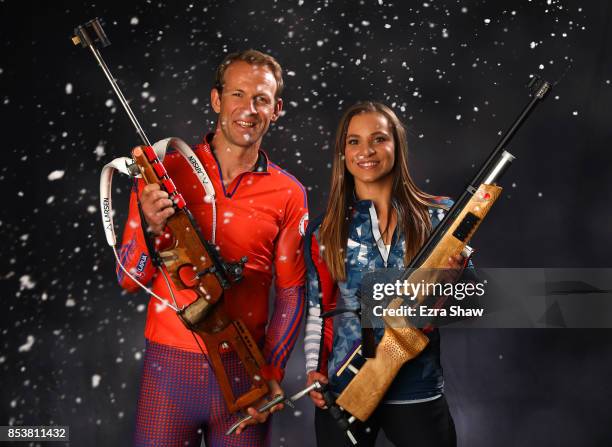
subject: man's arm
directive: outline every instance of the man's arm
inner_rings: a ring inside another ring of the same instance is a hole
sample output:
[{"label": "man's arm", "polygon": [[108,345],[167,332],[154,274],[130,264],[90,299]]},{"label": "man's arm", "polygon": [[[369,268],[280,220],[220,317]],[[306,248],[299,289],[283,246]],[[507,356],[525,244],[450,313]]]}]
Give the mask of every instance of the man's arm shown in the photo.
[{"label": "man's arm", "polygon": [[[138,202],[144,200],[143,207],[143,213],[152,213],[148,210],[153,206],[151,202],[160,200],[149,197],[151,192],[143,198],[144,181],[135,179],[130,196],[128,216],[123,232],[122,243],[119,253],[119,258],[125,269],[143,284],[147,284],[152,278],[156,270],[152,262],[145,237]],[[138,291],[139,286],[117,265],[116,270],[118,281],[122,288],[130,292]],[[170,233],[164,233],[157,237],[151,237],[156,250],[170,243]],[[164,224],[166,217],[163,213]],[[172,214],[167,210],[165,214]],[[168,205],[162,202],[161,206]]]},{"label": "man's arm", "polygon": [[266,361],[266,365],[262,372],[265,378],[281,381],[284,375],[284,368],[297,339],[304,312],[304,293],[305,267],[303,253],[303,227],[307,218],[307,207],[305,191],[296,189],[292,193],[285,208],[285,214],[275,246],[275,288],[276,294],[273,313],[267,329],[263,354]]},{"label": "man's arm", "polygon": [[[155,269],[151,261],[151,257],[147,247],[142,227],[138,206],[138,199],[139,189],[142,188],[141,180],[135,180],[131,192],[130,197],[128,217],[124,228],[121,247],[119,253],[119,259],[127,271],[138,279],[141,283],[146,284],[152,279]],[[139,286],[117,265],[116,270],[118,281],[122,288],[130,292],[134,292],[138,290]]]}]

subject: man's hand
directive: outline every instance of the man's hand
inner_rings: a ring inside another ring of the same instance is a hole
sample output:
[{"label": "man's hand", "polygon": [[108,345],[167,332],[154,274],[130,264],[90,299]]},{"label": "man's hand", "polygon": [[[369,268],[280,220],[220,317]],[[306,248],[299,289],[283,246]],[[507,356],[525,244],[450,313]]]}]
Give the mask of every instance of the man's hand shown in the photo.
[{"label": "man's hand", "polygon": [[[307,376],[306,388],[316,381],[318,381],[322,384],[327,384],[328,380],[326,376],[316,371],[310,371]],[[324,401],[323,394],[317,391],[312,391],[308,394],[316,407],[322,408],[326,408],[325,399]]]},{"label": "man's hand", "polygon": [[283,403],[279,403],[267,411],[259,413],[257,409],[265,404],[269,398],[271,399],[279,395],[284,395],[284,393],[276,380],[270,380],[268,383],[270,389],[268,398],[263,398],[259,401],[255,403],[253,407],[249,407],[247,410],[248,415],[252,416],[252,419],[244,422],[238,427],[235,433],[238,435],[250,425],[258,423],[263,423],[266,421],[270,414],[281,410],[285,407]]},{"label": "man's hand", "polygon": [[142,209],[149,231],[156,235],[161,235],[166,225],[167,219],[174,214],[173,202],[170,200],[167,192],[160,189],[160,184],[148,184],[143,188],[140,200]]}]

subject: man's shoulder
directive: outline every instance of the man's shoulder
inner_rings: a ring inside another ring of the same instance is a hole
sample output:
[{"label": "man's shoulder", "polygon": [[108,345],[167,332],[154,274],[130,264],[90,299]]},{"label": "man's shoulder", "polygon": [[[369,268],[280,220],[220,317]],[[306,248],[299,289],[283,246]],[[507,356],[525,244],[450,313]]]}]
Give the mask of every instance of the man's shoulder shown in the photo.
[{"label": "man's shoulder", "polygon": [[285,190],[289,192],[289,201],[293,201],[298,207],[307,208],[307,193],[305,188],[298,179],[286,170],[268,160],[268,170],[270,180],[273,182],[275,189]]},{"label": "man's shoulder", "polygon": [[274,176],[274,181],[282,182],[286,184],[291,187],[297,188],[305,192],[305,189],[301,182],[293,175],[288,171],[282,168],[278,165],[269,160],[268,161],[268,172]]}]

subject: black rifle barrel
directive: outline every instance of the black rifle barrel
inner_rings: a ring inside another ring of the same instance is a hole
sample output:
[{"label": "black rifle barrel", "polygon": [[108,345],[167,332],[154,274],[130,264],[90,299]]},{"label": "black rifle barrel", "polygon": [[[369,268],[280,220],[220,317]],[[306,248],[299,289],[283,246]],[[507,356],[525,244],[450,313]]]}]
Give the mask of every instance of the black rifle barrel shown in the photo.
[{"label": "black rifle barrel", "polygon": [[426,259],[441,237],[446,231],[452,222],[455,216],[460,212],[470,199],[479,186],[497,164],[500,155],[504,150],[507,144],[526,120],[535,108],[538,103],[543,99],[551,88],[551,84],[536,77],[530,82],[529,86],[533,91],[530,100],[510,127],[502,137],[492,152],[483,164],[476,175],[450,209],[440,224],[434,229],[425,243],[409,264],[407,269],[411,269],[418,268]]}]

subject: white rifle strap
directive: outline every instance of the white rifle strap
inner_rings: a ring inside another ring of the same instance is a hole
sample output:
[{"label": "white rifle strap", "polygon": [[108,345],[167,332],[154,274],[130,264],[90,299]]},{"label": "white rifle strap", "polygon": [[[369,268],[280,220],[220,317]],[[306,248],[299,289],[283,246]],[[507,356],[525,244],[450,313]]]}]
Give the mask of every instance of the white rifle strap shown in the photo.
[{"label": "white rifle strap", "polygon": [[[202,164],[189,146],[182,140],[175,137],[171,137],[156,142],[153,146],[157,156],[161,161],[165,156],[166,152],[169,147],[176,149],[187,161],[201,184],[205,192],[204,202],[212,204],[213,210],[212,241],[215,242],[216,238],[216,216],[215,191],[212,183]],[[115,170],[129,176],[133,176],[126,167],[133,162],[131,158],[125,157],[120,157],[113,160],[103,167],[100,179],[100,206],[102,217],[103,226],[107,242],[111,247],[117,244],[113,221],[112,194],[112,179]]]},{"label": "white rifle strap", "polygon": [[100,208],[102,216],[102,222],[107,242],[111,246],[116,246],[116,237],[114,229],[113,220],[112,195],[112,180],[115,169],[126,175],[130,176],[127,165],[132,163],[131,159],[127,157],[120,157],[113,160],[103,167],[100,179]]},{"label": "white rifle strap", "polygon": [[204,188],[206,195],[204,199],[207,203],[212,203],[215,198],[215,191],[211,181],[200,161],[190,147],[190,146],[180,139],[175,137],[171,137],[159,141],[152,145],[156,154],[161,161],[164,159],[166,152],[169,147],[176,149],[189,163],[194,173]]}]

